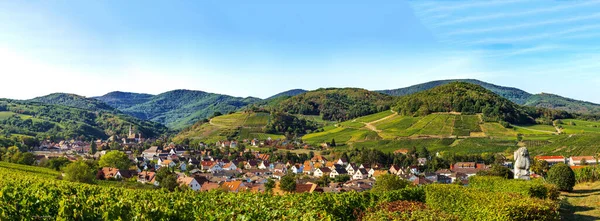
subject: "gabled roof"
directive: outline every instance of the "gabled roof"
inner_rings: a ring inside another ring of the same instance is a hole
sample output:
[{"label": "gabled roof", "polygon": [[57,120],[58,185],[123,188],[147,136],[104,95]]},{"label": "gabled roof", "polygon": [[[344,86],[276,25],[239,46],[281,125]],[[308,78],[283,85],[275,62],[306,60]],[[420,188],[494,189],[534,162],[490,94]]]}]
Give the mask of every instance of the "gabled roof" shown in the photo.
[{"label": "gabled roof", "polygon": [[228,182],[224,182],[222,186],[228,190],[233,192],[238,191],[241,185],[242,185],[242,181],[230,181]]},{"label": "gabled roof", "polygon": [[580,161],[584,159],[587,161],[595,161],[595,158],[592,156],[573,156],[570,158],[574,161]]},{"label": "gabled roof", "polygon": [[565,160],[565,157],[561,156],[536,156],[533,158],[540,160]]},{"label": "gabled roof", "polygon": [[181,184],[179,185],[184,185],[189,186],[195,179],[191,177],[178,177],[177,182]]}]

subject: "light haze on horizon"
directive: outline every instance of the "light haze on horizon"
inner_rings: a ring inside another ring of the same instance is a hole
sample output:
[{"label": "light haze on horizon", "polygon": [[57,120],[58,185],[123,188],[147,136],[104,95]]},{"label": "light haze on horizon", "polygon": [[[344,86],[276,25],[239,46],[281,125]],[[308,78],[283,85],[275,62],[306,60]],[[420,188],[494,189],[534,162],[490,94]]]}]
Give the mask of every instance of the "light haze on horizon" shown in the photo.
[{"label": "light haze on horizon", "polygon": [[493,0],[489,1],[380,1],[376,4],[368,4],[361,1],[299,1],[295,3],[276,1],[183,1],[0,1],[0,71],[3,82],[0,91],[1,98],[27,99],[56,92],[72,93],[87,96],[98,96],[113,91],[121,91],[156,94],[176,89],[198,90],[243,97],[250,96],[264,98],[286,90],[299,88],[310,90],[325,87],[358,87],[371,90],[394,89],[435,80],[465,78],[476,79],[499,85],[519,88],[531,93],[547,92],[571,98],[600,103],[600,34],[600,1]]}]

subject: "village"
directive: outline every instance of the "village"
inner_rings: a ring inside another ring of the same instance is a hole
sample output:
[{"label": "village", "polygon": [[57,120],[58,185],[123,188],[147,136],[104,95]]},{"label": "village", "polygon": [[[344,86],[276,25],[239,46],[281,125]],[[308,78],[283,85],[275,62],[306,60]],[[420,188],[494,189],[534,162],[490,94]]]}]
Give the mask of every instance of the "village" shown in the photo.
[{"label": "village", "polygon": [[[139,134],[130,133],[128,137],[120,139],[113,137],[104,141],[98,140],[93,143],[80,141],[43,142],[34,152],[37,164],[52,159],[63,157],[73,161],[83,158],[88,159],[98,159],[110,151],[121,151],[127,155],[133,166],[128,169],[105,167],[99,169],[96,179],[118,182],[136,182],[158,187],[160,183],[156,180],[157,171],[164,167],[176,174],[178,184],[195,191],[208,191],[217,189],[232,192],[248,191],[255,192],[264,192],[268,189],[265,185],[269,180],[278,181],[287,174],[294,174],[296,182],[295,192],[327,192],[334,193],[352,191],[366,191],[371,189],[379,176],[386,174],[395,175],[417,186],[434,183],[468,185],[469,177],[476,175],[478,172],[490,170],[490,166],[480,162],[458,162],[451,164],[449,168],[428,172],[422,169],[430,159],[418,158],[416,165],[402,167],[392,164],[385,165],[380,163],[366,164],[351,162],[345,158],[329,158],[323,155],[314,155],[306,156],[304,161],[275,159],[269,154],[252,149],[251,147],[259,147],[274,146],[283,142],[269,139],[261,142],[257,139],[240,141],[219,141],[214,144],[202,144],[202,149],[194,149],[171,143],[160,146],[152,146],[141,151],[147,145],[156,141],[143,139]],[[573,156],[568,158],[560,156],[536,156],[535,159],[546,162],[549,167],[557,163],[565,163],[575,168],[599,163],[595,156]],[[239,149],[247,145],[251,148],[242,148],[238,155],[223,155],[224,150]],[[408,149],[398,149],[394,154],[409,154]],[[507,168],[512,168],[512,163],[507,160],[501,164]],[[99,151],[91,151],[93,145]],[[532,178],[540,175],[532,174]]]}]

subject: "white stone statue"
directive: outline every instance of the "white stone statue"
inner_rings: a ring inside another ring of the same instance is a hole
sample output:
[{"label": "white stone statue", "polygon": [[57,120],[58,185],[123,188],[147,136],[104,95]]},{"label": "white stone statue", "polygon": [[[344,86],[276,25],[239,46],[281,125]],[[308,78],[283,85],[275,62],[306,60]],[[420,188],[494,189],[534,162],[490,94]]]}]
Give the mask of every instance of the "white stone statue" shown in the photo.
[{"label": "white stone statue", "polygon": [[526,147],[522,147],[515,151],[514,154],[514,158],[515,162],[514,167],[514,178],[516,179],[520,179],[529,180],[530,178],[530,174],[529,170],[530,168],[530,164],[529,153]]}]

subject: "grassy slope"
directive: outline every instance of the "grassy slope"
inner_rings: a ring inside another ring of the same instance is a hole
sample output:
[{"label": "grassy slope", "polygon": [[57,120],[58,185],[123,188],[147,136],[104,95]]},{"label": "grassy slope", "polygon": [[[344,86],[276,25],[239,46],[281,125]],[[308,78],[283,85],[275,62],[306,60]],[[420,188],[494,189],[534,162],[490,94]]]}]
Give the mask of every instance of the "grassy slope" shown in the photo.
[{"label": "grassy slope", "polygon": [[[325,127],[323,132],[309,134],[302,137],[305,142],[316,145],[335,139],[338,145],[346,143],[348,146],[338,147],[340,150],[352,147],[377,148],[385,152],[392,152],[397,149],[414,147],[427,147],[431,150],[438,152],[471,153],[498,152],[510,153],[521,146],[527,146],[533,155],[550,154],[576,155],[585,154],[594,154],[600,151],[600,147],[596,148],[596,144],[600,142],[600,122],[592,122],[577,120],[563,120],[564,135],[556,135],[556,129],[549,125],[523,125],[510,129],[502,127],[499,123],[481,122],[479,116],[471,115],[435,114],[422,117],[411,117],[395,115],[389,111],[383,112]],[[364,126],[369,120],[378,132],[370,130]],[[522,134],[523,142],[517,142],[517,134]],[[456,135],[460,136],[460,139],[456,139]]]},{"label": "grassy slope", "polygon": [[576,185],[573,192],[569,193],[562,193],[565,200],[561,207],[561,212],[562,220],[578,220],[582,221],[593,220],[600,220],[600,182],[596,182],[594,183],[585,183]]},{"label": "grassy slope", "polygon": [[263,140],[269,137],[273,139],[283,138],[283,135],[269,134],[263,133],[263,128],[267,125],[270,119],[270,113],[237,112],[232,114],[224,115],[213,118],[209,123],[197,124],[177,135],[174,139],[174,141],[178,142],[186,138],[193,139],[197,139],[209,143],[227,139],[227,134],[238,133],[237,139],[251,139],[255,138]]}]

